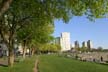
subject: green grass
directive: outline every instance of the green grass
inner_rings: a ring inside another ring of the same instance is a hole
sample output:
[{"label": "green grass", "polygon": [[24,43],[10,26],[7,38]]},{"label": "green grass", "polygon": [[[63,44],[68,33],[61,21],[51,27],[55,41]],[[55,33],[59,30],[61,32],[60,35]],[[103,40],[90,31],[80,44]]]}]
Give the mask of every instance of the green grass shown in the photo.
[{"label": "green grass", "polygon": [[61,57],[54,55],[43,55],[38,58],[40,59],[39,66],[39,72],[108,72],[108,65],[104,65],[98,64],[91,62],[84,62],[76,60],[75,60],[68,58]]},{"label": "green grass", "polygon": [[25,59],[27,60],[21,61],[19,62],[14,64],[14,67],[10,68],[11,67],[4,67],[0,66],[0,72],[33,72],[33,68],[35,64],[36,57],[31,57],[29,58],[29,57]]}]

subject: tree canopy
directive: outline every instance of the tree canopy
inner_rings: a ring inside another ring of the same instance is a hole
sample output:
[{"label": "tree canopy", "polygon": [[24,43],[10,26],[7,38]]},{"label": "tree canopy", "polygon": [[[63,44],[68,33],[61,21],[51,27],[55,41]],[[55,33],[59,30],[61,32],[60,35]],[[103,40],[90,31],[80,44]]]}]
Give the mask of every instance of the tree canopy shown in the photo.
[{"label": "tree canopy", "polygon": [[65,22],[68,22],[71,17],[75,16],[79,16],[86,15],[88,19],[92,20],[96,18],[100,18],[107,17],[108,13],[108,1],[106,0],[0,0],[0,34],[4,41],[7,45],[9,49],[9,58],[10,60],[13,56],[14,57],[13,47],[14,41],[17,36],[19,36],[19,38],[24,39],[28,38],[30,36],[31,38],[36,40],[36,42],[47,42],[52,38],[51,35],[52,31],[53,33],[54,24],[54,20],[57,19],[61,19]]},{"label": "tree canopy", "polygon": [[[84,15],[84,14],[88,16],[88,18],[93,17],[95,18],[108,17],[106,16],[108,12],[108,1],[106,0],[92,0],[94,1],[88,0],[67,0],[69,1],[65,0],[1,0],[0,3],[0,14],[2,14],[6,12],[7,10],[8,12],[8,8],[14,4],[16,5],[15,8],[16,9],[20,8],[21,9],[26,10],[28,9],[30,11],[29,7],[30,8],[32,9],[34,6],[34,9],[35,7],[34,12],[38,11],[40,13],[46,14],[48,16],[52,16],[52,17],[48,19],[53,19],[55,17],[59,18],[61,17],[66,20],[69,17],[66,15]],[[18,9],[16,12],[19,11]],[[64,18],[63,16],[64,14]]]}]

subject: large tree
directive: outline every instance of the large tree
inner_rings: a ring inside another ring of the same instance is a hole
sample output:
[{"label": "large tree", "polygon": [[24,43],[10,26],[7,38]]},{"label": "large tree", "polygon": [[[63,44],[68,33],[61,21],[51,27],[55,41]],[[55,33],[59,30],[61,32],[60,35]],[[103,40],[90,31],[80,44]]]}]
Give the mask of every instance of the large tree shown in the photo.
[{"label": "large tree", "polygon": [[54,25],[49,23],[45,23],[44,21],[44,24],[39,24],[39,22],[36,26],[36,23],[29,24],[24,27],[18,31],[17,32],[17,36],[18,42],[19,40],[21,44],[22,42],[23,48],[23,53],[24,51],[23,56],[25,59],[25,54],[26,46],[29,45],[30,50],[33,50],[31,51],[33,55],[34,51],[34,49],[35,51],[37,47],[38,49],[38,45],[41,44],[41,45],[45,43],[49,43],[52,39],[52,37],[53,39],[52,34],[54,30]]},{"label": "large tree", "polygon": [[66,22],[68,22],[69,18],[73,16],[76,16],[87,15],[88,18],[92,20],[94,18],[99,18],[106,17],[108,12],[108,1],[106,0],[74,0],[12,0],[1,0],[0,5],[1,8],[0,9],[1,18],[0,19],[0,33],[4,41],[7,45],[9,52],[9,65],[13,65],[14,57],[13,47],[15,36],[16,38],[16,32],[21,29],[27,25],[35,22],[36,24],[34,25],[40,24],[44,24],[44,22],[46,23],[50,23],[52,24],[55,19],[62,19]]}]

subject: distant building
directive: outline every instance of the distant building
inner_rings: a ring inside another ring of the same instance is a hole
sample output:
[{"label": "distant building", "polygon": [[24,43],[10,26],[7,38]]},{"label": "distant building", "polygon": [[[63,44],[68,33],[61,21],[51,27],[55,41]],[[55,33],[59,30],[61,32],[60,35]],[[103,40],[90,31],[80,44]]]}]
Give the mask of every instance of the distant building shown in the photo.
[{"label": "distant building", "polygon": [[79,46],[79,42],[77,41],[76,40],[74,44],[76,45],[74,45],[76,50],[78,48],[81,46]]},{"label": "distant building", "polygon": [[[8,47],[7,46],[1,37],[0,35],[0,56],[3,55],[4,56],[8,56],[9,54],[8,55],[9,51],[8,53]],[[14,47],[13,51],[14,49],[14,54],[16,54],[20,49],[19,50],[20,47],[17,43],[16,41],[18,40],[15,40],[14,45]]]},{"label": "distant building", "polygon": [[3,55],[8,56],[8,49],[6,45],[3,41],[0,35],[0,56]]},{"label": "distant building", "polygon": [[61,34],[60,43],[61,47],[61,51],[66,51],[71,50],[71,48],[70,44],[71,46],[70,41],[70,33],[66,32],[64,32]]},{"label": "distant building", "polygon": [[71,48],[74,48],[75,46],[73,42],[71,45]]},{"label": "distant building", "polygon": [[87,47],[90,51],[92,47],[93,49],[93,46],[91,40],[88,40],[87,43]]},{"label": "distant building", "polygon": [[87,44],[84,40],[82,43],[82,47],[85,47],[83,48],[87,47]]},{"label": "distant building", "polygon": [[56,37],[54,41],[54,44],[56,44],[60,45],[60,39],[61,41],[60,37]]}]

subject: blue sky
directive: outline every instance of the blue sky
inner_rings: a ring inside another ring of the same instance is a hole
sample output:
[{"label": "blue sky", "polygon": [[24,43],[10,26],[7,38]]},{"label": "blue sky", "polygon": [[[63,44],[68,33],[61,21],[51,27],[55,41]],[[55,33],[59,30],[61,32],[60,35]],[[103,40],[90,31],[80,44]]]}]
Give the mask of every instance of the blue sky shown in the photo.
[{"label": "blue sky", "polygon": [[93,47],[98,48],[96,47],[102,46],[103,48],[107,48],[108,50],[108,18],[96,19],[95,22],[93,22],[89,21],[86,17],[82,16],[83,17],[74,17],[66,24],[61,20],[55,20],[55,31],[53,35],[56,37],[60,36],[61,32],[70,32],[71,38],[71,43],[74,43],[74,41],[78,40],[81,45],[82,40],[83,41],[91,40],[93,44]]}]

